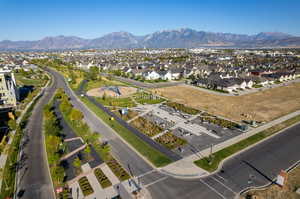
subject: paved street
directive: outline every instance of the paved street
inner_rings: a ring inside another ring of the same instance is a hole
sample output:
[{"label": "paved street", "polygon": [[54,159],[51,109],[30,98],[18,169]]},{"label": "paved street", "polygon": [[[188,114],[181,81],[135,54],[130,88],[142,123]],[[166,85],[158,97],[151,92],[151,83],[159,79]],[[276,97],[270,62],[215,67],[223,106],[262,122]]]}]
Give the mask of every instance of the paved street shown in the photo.
[{"label": "paved street", "polygon": [[55,81],[52,86],[47,88],[42,98],[38,102],[34,108],[34,109],[28,123],[22,144],[21,160],[23,167],[19,171],[18,175],[18,179],[17,192],[23,192],[22,199],[44,198],[55,199],[54,195],[53,188],[50,176],[48,170],[48,162],[46,158],[46,152],[44,146],[44,137],[42,133],[42,123],[43,109],[44,105],[48,103],[50,99],[53,95],[57,87],[57,83]]}]

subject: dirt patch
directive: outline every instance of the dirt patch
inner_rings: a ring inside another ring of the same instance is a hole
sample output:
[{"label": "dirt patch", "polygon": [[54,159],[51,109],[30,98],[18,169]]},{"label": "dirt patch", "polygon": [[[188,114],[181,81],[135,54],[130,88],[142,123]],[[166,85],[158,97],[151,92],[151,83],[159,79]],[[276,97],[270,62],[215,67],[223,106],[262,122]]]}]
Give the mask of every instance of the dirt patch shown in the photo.
[{"label": "dirt patch", "polygon": [[300,167],[298,167],[289,174],[287,184],[285,188],[282,188],[276,185],[272,185],[268,187],[268,188],[264,190],[250,191],[242,195],[240,198],[241,199],[249,198],[262,199],[299,199],[300,195],[294,192],[300,187]]},{"label": "dirt patch", "polygon": [[204,110],[217,115],[223,116],[230,119],[238,121],[245,120],[270,121],[274,119],[300,109],[300,83],[293,83],[286,86],[279,87],[241,96],[224,96],[208,93],[189,86],[184,85],[162,88],[154,89],[158,94],[175,101],[197,109]]},{"label": "dirt patch", "polygon": [[105,87],[95,88],[88,91],[87,94],[89,96],[97,97],[101,97],[105,94],[108,97],[127,97],[135,93],[136,93],[137,89],[133,87],[117,86],[109,86]]}]

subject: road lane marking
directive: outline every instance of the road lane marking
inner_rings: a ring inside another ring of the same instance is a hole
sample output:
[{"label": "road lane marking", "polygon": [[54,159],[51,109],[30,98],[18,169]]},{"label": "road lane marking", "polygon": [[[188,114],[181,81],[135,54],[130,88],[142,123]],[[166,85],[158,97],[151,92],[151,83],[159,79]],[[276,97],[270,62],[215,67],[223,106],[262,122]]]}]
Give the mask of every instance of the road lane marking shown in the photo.
[{"label": "road lane marking", "polygon": [[146,185],[143,186],[146,188],[147,188],[147,187],[155,184],[164,180],[168,178],[168,176],[164,176],[166,177],[163,177]]},{"label": "road lane marking", "polygon": [[216,193],[224,199],[227,199],[213,187],[208,184],[201,179],[200,178],[200,182],[202,182],[204,184]]},{"label": "road lane marking", "polygon": [[153,173],[153,172],[157,170],[154,170],[156,169],[151,170],[142,174],[136,177],[139,178],[140,178],[149,174]]},{"label": "road lane marking", "polygon": [[235,194],[237,193],[234,191],[229,187],[214,177],[212,176],[213,179],[222,185],[229,190]]},{"label": "road lane marking", "polygon": [[227,181],[228,181],[228,180],[218,174],[214,174],[217,176],[221,178],[222,180]]}]

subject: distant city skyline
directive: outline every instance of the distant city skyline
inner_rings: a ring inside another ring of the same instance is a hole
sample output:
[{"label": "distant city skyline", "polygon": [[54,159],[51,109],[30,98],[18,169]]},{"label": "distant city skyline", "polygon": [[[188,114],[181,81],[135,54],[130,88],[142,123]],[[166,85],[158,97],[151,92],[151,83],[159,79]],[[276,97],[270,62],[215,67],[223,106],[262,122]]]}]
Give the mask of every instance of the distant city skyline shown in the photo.
[{"label": "distant city skyline", "polygon": [[49,0],[42,1],[34,0],[0,0],[0,15],[1,19],[0,24],[1,29],[0,36],[0,40],[37,40],[49,36],[56,36],[60,35],[71,36],[76,36],[88,39],[100,37],[108,33],[122,31],[129,32],[135,35],[146,35],[161,30],[167,30],[185,28],[213,32],[221,32],[252,35],[261,32],[282,32],[298,36],[300,36],[300,23],[298,19],[300,18],[300,1],[294,0],[246,0],[242,1],[234,0],[228,0],[194,1],[190,0],[180,1],[174,1],[166,0],[162,2],[155,0],[144,2],[133,0],[129,2],[118,0],[111,2],[106,1],[104,2],[88,0],[84,1],[80,0],[73,2],[69,1]]}]

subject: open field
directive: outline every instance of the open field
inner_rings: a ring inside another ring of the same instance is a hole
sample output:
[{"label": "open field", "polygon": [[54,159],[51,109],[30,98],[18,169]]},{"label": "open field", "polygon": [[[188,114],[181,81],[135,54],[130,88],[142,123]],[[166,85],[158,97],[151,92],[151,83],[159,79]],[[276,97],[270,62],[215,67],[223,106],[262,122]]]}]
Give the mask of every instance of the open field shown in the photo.
[{"label": "open field", "polygon": [[109,86],[111,87],[104,87],[96,88],[92,89],[87,92],[87,95],[95,97],[102,97],[105,95],[109,97],[127,97],[135,93],[137,89],[133,87],[117,86],[113,86],[115,87]]},{"label": "open field", "polygon": [[194,88],[184,85],[169,87],[154,89],[154,91],[158,94],[175,101],[197,109],[205,110],[210,113],[222,116],[236,121],[247,120],[266,121],[270,121],[274,119],[300,109],[300,83],[293,83],[286,86],[274,88],[263,91],[241,96],[223,96],[204,92]]}]

